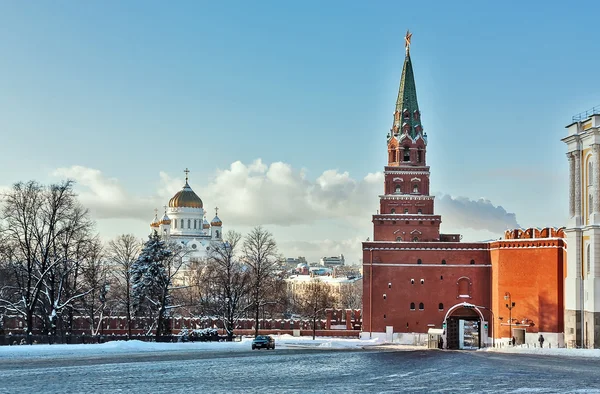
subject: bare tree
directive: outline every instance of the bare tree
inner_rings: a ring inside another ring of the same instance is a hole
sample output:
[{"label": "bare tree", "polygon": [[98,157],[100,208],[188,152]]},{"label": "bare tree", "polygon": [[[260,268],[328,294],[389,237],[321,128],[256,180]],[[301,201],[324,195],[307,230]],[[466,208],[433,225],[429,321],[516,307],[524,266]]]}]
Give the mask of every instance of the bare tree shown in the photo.
[{"label": "bare tree", "polygon": [[297,297],[298,308],[302,315],[311,319],[312,320],[313,336],[314,341],[316,334],[316,320],[325,316],[325,309],[333,307],[336,301],[335,297],[331,293],[331,287],[317,278],[313,278],[303,289],[303,290]]},{"label": "bare tree", "polygon": [[131,309],[132,305],[131,290],[131,269],[132,265],[140,254],[141,246],[137,238],[131,234],[123,234],[108,243],[107,252],[107,256],[111,269],[112,276],[117,286],[113,293],[117,295],[117,300],[120,306],[124,308],[126,313],[128,337],[132,336],[132,316]]},{"label": "bare tree", "polygon": [[338,300],[337,307],[341,309],[361,309],[362,305],[362,281],[354,281],[347,283],[342,283],[340,287]]},{"label": "bare tree", "polygon": [[[11,272],[14,282],[9,295],[0,301],[8,311],[22,315],[26,322],[26,333],[31,334],[34,327],[34,318],[38,311],[43,312],[39,319],[51,327],[55,307],[66,304],[59,286],[66,284],[64,275],[55,273],[57,266],[65,261],[64,247],[61,243],[73,234],[89,231],[88,213],[78,203],[73,190],[73,181],[67,181],[45,187],[34,181],[14,184],[12,189],[3,195],[3,205],[0,218],[2,226],[1,231],[5,251],[4,256]],[[43,295],[47,308],[41,308],[40,300]]]},{"label": "bare tree", "polygon": [[82,308],[89,322],[91,335],[98,335],[102,332],[106,303],[106,298],[109,288],[108,275],[109,269],[100,240],[95,239],[94,241],[82,245],[80,252],[82,260],[81,275],[81,281],[82,285],[86,290],[85,296],[82,301]]},{"label": "bare tree", "polygon": [[239,260],[238,251],[242,236],[234,231],[228,231],[225,235],[225,240],[222,244],[210,246],[206,267],[202,268],[203,272],[201,277],[200,290],[200,302],[205,312],[218,316],[222,321],[227,334],[227,340],[232,341],[235,325],[247,307],[244,302],[248,294],[250,277],[247,267]]},{"label": "bare tree", "polygon": [[243,253],[244,261],[250,269],[251,279],[251,287],[250,294],[255,322],[255,336],[257,336],[259,331],[260,308],[270,302],[276,302],[270,295],[268,291],[269,280],[273,275],[279,259],[276,243],[271,233],[259,226],[253,229],[246,237],[243,244]]}]

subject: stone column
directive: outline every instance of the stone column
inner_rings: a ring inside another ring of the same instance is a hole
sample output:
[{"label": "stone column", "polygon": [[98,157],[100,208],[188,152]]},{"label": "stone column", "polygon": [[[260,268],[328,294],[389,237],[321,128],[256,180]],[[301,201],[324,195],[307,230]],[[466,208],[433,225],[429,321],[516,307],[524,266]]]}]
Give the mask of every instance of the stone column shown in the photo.
[{"label": "stone column", "polygon": [[578,150],[574,152],[575,170],[575,183],[574,181],[575,193],[574,197],[575,203],[575,217],[580,219],[577,222],[577,226],[581,225],[582,207],[581,191],[582,187],[581,180],[581,152],[582,151]]},{"label": "stone column", "polygon": [[569,152],[567,155],[569,163],[569,217],[575,217],[575,201],[574,203],[575,195],[575,160],[573,152]]}]

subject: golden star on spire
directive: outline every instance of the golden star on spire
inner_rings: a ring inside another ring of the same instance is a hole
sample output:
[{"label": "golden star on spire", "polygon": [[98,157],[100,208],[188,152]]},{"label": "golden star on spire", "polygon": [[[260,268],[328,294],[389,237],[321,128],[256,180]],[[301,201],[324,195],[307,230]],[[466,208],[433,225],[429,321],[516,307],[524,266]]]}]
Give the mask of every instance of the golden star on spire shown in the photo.
[{"label": "golden star on spire", "polygon": [[405,38],[405,48],[407,53],[408,53],[410,48],[412,35],[408,29]]}]

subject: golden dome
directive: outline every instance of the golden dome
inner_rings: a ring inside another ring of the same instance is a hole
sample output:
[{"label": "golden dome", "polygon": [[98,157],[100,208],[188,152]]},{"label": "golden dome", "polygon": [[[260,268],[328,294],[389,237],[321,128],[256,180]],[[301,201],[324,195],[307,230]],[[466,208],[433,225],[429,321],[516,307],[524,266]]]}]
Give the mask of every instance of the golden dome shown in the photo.
[{"label": "golden dome", "polygon": [[212,219],[211,224],[211,226],[221,227],[222,226],[222,222],[218,216],[216,216]]},{"label": "golden dome", "polygon": [[152,221],[150,226],[153,228],[158,228],[160,224],[160,222],[157,215],[157,211],[155,208],[155,215],[153,221]]},{"label": "golden dome", "polygon": [[205,220],[203,222],[203,229],[208,229],[210,228],[210,224]]},{"label": "golden dome", "polygon": [[160,223],[161,224],[165,225],[169,225],[171,224],[171,220],[170,219],[166,213],[166,211]]},{"label": "golden dome", "polygon": [[196,193],[194,192],[186,181],[186,183],[182,190],[175,194],[169,201],[168,206],[172,208],[179,208],[183,207],[192,208],[203,208],[203,203]]}]

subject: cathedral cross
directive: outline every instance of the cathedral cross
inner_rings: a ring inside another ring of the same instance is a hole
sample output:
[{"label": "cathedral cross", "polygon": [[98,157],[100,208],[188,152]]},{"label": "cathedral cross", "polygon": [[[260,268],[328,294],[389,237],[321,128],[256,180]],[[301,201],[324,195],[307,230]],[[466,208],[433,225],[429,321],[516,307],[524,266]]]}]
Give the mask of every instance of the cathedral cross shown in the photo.
[{"label": "cathedral cross", "polygon": [[411,43],[412,34],[408,29],[405,38],[405,48],[408,55],[409,51]]},{"label": "cathedral cross", "polygon": [[184,172],[186,175],[186,184],[188,181],[188,176],[189,172],[190,172],[188,168],[186,166],[186,170],[185,168]]},{"label": "cathedral cross", "polygon": [[215,208],[216,216],[218,216],[218,209],[220,208],[216,207]]}]

